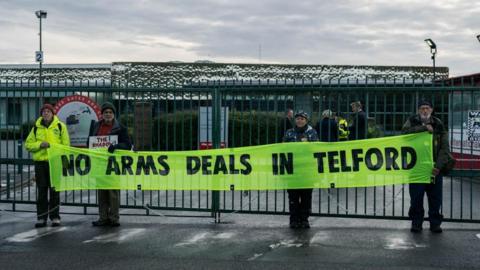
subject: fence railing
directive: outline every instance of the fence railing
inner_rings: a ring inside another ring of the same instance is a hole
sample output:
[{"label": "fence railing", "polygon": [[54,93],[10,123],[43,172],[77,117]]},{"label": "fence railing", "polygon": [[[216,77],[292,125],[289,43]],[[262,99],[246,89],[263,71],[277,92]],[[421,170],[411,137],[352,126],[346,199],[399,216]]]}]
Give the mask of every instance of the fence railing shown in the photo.
[{"label": "fence railing", "polygon": [[[418,100],[425,98],[432,102],[436,114],[448,127],[452,150],[459,163],[455,171],[444,179],[444,202],[442,211],[447,221],[480,222],[480,184],[478,180],[477,167],[480,145],[467,137],[475,129],[470,122],[469,111],[479,110],[480,88],[467,84],[453,86],[447,82],[433,84],[423,81],[398,80],[394,81],[316,81],[312,80],[268,81],[228,81],[188,82],[184,84],[166,87],[159,85],[131,85],[127,87],[117,87],[107,82],[48,82],[41,86],[16,82],[0,82],[0,202],[25,203],[34,203],[36,199],[33,165],[30,154],[25,150],[23,142],[39,113],[39,109],[44,102],[55,104],[64,97],[74,95],[86,96],[99,104],[105,101],[112,101],[117,108],[118,119],[128,128],[136,149],[154,151],[174,151],[199,149],[206,145],[214,148],[250,146],[281,142],[285,129],[285,111],[290,108],[307,110],[311,115],[310,124],[314,125],[320,120],[322,112],[327,109],[346,119],[354,117],[350,105],[354,101],[360,101],[369,118],[366,137],[380,137],[400,134],[402,126],[411,115],[415,114]],[[202,211],[215,213],[230,212],[273,214],[288,214],[288,197],[285,191],[231,191],[227,192],[207,191],[121,191],[121,207],[138,208]],[[409,204],[408,185],[382,187],[314,190],[313,215],[399,219],[407,218]],[[93,208],[96,203],[96,191],[73,191],[62,193],[62,204]],[[199,119],[207,117],[207,128],[203,131],[199,125]],[[200,113],[200,107],[206,107],[206,114]]]}]

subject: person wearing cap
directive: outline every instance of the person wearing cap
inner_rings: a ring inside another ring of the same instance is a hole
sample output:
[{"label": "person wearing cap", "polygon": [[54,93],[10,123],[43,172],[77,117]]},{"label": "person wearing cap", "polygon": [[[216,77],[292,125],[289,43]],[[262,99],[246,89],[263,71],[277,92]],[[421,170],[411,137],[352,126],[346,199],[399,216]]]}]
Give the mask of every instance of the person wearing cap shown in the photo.
[{"label": "person wearing cap", "polygon": [[[93,124],[90,129],[89,136],[109,136],[118,135],[118,144],[111,144],[108,148],[108,152],[111,153],[118,149],[129,150],[133,147],[127,130],[116,118],[116,111],[114,105],[109,102],[104,102],[101,107],[102,119]],[[91,222],[93,226],[110,226],[115,227],[120,226],[119,219],[120,195],[120,190],[98,190],[99,220]]]},{"label": "person wearing cap", "polygon": [[349,135],[348,139],[351,140],[357,140],[366,139],[367,137],[367,117],[365,112],[363,111],[361,102],[359,101],[355,101],[350,104],[351,106],[352,112],[354,112],[354,114],[351,121],[351,126],[349,126]]},{"label": "person wearing cap", "polygon": [[[308,219],[311,212],[312,190],[314,189],[288,189],[290,219],[290,228],[311,228]],[[293,128],[286,131],[283,141],[286,142],[307,142],[318,141],[318,136],[316,131],[308,123],[309,118],[307,113],[303,111],[300,111],[295,114],[295,125]]]},{"label": "person wearing cap", "polygon": [[44,104],[40,111],[41,116],[36,121],[25,142],[27,150],[32,153],[35,169],[35,177],[37,188],[37,222],[35,225],[36,228],[45,227],[49,217],[53,226],[60,226],[60,217],[59,213],[60,203],[60,196],[51,185],[47,149],[52,144],[60,144],[70,146],[70,141],[68,131],[66,125],[58,119],[55,114],[55,110],[53,106],[49,104]]},{"label": "person wearing cap", "polygon": [[441,171],[446,165],[449,155],[449,145],[447,133],[444,125],[441,120],[436,117],[432,116],[433,108],[431,103],[425,100],[421,100],[418,105],[417,114],[409,118],[405,123],[402,129],[402,133],[410,133],[423,132],[427,131],[433,134],[433,159],[435,164],[432,170],[432,177],[433,181],[429,184],[409,184],[410,203],[409,216],[412,221],[411,227],[411,231],[415,233],[421,232],[424,218],[424,209],[423,205],[425,191],[427,194],[429,209],[428,213],[430,224],[430,230],[435,233],[442,233],[441,225],[443,217],[440,212],[442,204],[442,185],[443,179]]},{"label": "person wearing cap", "polygon": [[320,141],[327,142],[334,142],[338,141],[339,129],[338,124],[331,110],[327,109],[322,112],[322,119],[317,123],[316,128],[315,128],[318,135],[319,135]]}]

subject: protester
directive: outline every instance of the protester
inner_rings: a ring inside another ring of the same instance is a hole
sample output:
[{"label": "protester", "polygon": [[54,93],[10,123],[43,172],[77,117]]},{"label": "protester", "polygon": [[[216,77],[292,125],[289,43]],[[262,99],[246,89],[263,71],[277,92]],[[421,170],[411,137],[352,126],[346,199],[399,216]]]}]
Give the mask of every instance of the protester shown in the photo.
[{"label": "protester", "polygon": [[316,127],[316,131],[319,136],[320,140],[320,141],[327,142],[333,142],[338,141],[338,137],[339,133],[338,125],[331,110],[327,109],[322,112],[322,119],[317,123]]},{"label": "protester", "polygon": [[293,110],[289,108],[286,112],[286,116],[284,122],[284,126],[285,130],[287,130],[293,128],[293,124],[294,120]]},{"label": "protester", "polygon": [[[311,212],[312,189],[288,189],[290,217],[290,228],[311,228],[308,219]],[[295,114],[295,127],[286,131],[284,138],[284,142],[295,142],[318,141],[318,136],[316,131],[308,123],[309,118],[307,113],[303,111],[300,111]]]},{"label": "protester", "polygon": [[336,120],[338,124],[338,132],[339,130],[338,136],[338,140],[341,141],[347,141],[350,133],[348,127],[348,123],[344,116],[342,115],[338,115],[336,118]]},{"label": "protester", "polygon": [[433,109],[432,105],[429,101],[423,100],[418,103],[418,113],[407,120],[402,129],[403,133],[411,133],[428,131],[433,134],[434,141],[433,152],[433,156],[435,164],[432,170],[432,182],[429,184],[409,184],[410,202],[409,216],[412,220],[411,229],[412,232],[421,232],[424,218],[424,209],[423,205],[425,192],[427,193],[429,209],[428,213],[430,224],[430,230],[435,233],[442,233],[441,225],[443,217],[440,212],[442,204],[442,185],[443,179],[441,171],[447,164],[450,153],[447,133],[441,120],[432,115]]},{"label": "protester", "polygon": [[59,213],[60,205],[60,199],[59,192],[56,192],[51,183],[47,150],[51,144],[60,144],[70,146],[70,141],[68,131],[66,125],[59,120],[52,105],[46,103],[42,107],[40,111],[41,116],[36,121],[26,140],[26,149],[32,153],[35,167],[35,177],[37,188],[37,222],[35,225],[36,228],[45,227],[47,223],[47,219],[50,218],[52,227],[60,226],[60,217]]},{"label": "protester", "polygon": [[363,111],[361,102],[359,101],[355,101],[350,104],[352,109],[352,112],[354,112],[354,114],[352,118],[352,124],[349,128],[349,140],[355,140],[366,139],[367,137],[367,117],[365,112]]},{"label": "protester", "polygon": [[292,109],[290,108],[288,108],[285,112],[285,117],[283,120],[279,129],[279,140],[277,141],[281,141],[286,131],[292,128],[293,128],[294,124],[293,125],[294,119],[294,114]]},{"label": "protester", "polygon": [[[116,149],[130,150],[132,146],[127,129],[115,118],[116,112],[114,105],[106,101],[101,107],[102,119],[91,126],[89,136],[118,136],[118,144],[111,144],[108,148],[108,153],[114,153]],[[110,226],[115,227],[120,226],[119,219],[120,195],[120,190],[98,190],[99,220],[91,222],[93,226]]]}]

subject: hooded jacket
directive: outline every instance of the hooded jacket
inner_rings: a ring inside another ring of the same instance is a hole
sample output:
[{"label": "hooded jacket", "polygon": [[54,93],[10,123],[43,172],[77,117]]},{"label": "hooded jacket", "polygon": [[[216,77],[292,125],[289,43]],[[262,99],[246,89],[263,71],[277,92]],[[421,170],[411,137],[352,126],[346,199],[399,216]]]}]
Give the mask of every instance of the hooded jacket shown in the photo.
[{"label": "hooded jacket", "polygon": [[33,159],[35,161],[47,161],[48,159],[47,148],[40,148],[41,143],[44,141],[48,142],[50,144],[60,144],[70,146],[70,140],[67,128],[65,124],[59,120],[55,114],[52,121],[48,127],[42,125],[43,117],[38,118],[35,123],[35,125],[30,132],[25,142],[27,150],[32,153]]}]

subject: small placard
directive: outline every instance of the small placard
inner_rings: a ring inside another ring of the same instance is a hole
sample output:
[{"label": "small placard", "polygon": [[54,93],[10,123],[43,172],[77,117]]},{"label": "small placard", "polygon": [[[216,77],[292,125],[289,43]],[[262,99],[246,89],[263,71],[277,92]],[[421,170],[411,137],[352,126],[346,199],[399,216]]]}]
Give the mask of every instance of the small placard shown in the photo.
[{"label": "small placard", "polygon": [[101,148],[107,148],[112,144],[117,144],[118,142],[118,135],[109,135],[107,136],[90,136],[89,139],[89,147],[90,149]]}]

